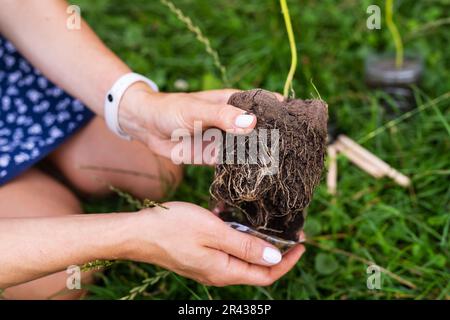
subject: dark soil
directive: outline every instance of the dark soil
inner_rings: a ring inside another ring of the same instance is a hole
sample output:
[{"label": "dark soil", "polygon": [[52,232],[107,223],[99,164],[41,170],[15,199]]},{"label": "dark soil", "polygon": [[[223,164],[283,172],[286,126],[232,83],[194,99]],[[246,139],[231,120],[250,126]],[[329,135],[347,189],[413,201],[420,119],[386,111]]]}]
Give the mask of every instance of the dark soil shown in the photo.
[{"label": "dark soil", "polygon": [[[320,181],[324,165],[324,158],[326,150],[328,109],[326,103],[321,100],[303,100],[297,99],[280,102],[272,93],[261,89],[256,89],[248,91],[240,92],[231,96],[229,104],[233,105],[256,115],[257,119],[256,129],[279,129],[279,168],[277,174],[267,175],[267,169],[273,164],[258,160],[258,163],[249,163],[249,156],[244,164],[216,164],[215,178],[211,186],[211,196],[218,202],[233,210],[223,211],[222,219],[230,220],[230,212],[239,213],[241,217],[240,222],[262,232],[288,240],[298,241],[298,231],[303,227],[305,216],[305,210],[311,201],[314,189]],[[235,141],[228,148],[223,147],[223,160],[227,153],[235,153],[239,144]],[[272,147],[270,136],[265,143],[268,150]]]}]

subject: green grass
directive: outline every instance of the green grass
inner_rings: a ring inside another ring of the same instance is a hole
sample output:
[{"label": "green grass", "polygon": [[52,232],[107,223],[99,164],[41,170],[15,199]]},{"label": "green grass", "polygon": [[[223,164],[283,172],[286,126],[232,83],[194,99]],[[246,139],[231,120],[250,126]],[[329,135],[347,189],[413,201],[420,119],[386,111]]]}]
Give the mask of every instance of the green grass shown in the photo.
[{"label": "green grass", "polygon": [[[148,265],[126,262],[115,265],[106,271],[95,286],[91,286],[91,299],[116,299],[126,296],[134,289],[136,299],[224,299],[228,298],[245,299],[450,299],[449,241],[450,157],[450,99],[443,99],[437,104],[430,103],[411,117],[373,135],[369,135],[387,121],[376,99],[378,93],[367,89],[363,81],[363,59],[372,51],[394,51],[394,45],[384,21],[381,30],[369,31],[366,27],[366,6],[376,3],[383,9],[384,1],[352,0],[288,1],[299,53],[299,64],[293,86],[298,97],[311,97],[315,91],[311,83],[316,85],[323,99],[328,101],[331,114],[350,137],[364,142],[364,146],[412,178],[413,186],[408,190],[400,188],[387,179],[374,180],[353,166],[344,158],[339,158],[339,195],[334,199],[327,194],[323,183],[318,189],[309,210],[306,231],[313,244],[308,244],[306,254],[291,272],[272,286],[264,288],[240,286],[221,288],[206,287],[171,273],[160,273],[161,269]],[[164,91],[175,91],[175,81],[182,78],[189,83],[189,91],[202,90],[221,87],[221,73],[215,68],[213,59],[205,53],[204,47],[167,8],[158,1],[83,0],[74,2],[80,5],[84,16],[105,42],[135,70],[153,78]],[[173,0],[202,30],[218,53],[233,86],[242,89],[258,87],[281,92],[290,62],[290,50],[278,1],[261,1],[215,0],[213,6],[209,0]],[[423,1],[398,0],[395,7],[396,23],[404,39],[406,52],[417,52],[424,56],[427,71],[421,86],[422,92],[417,95],[418,103],[422,105],[450,91],[449,18],[444,14],[450,12],[450,2],[446,0]],[[185,180],[173,198],[208,207],[208,189],[212,176],[211,168],[187,167]],[[382,290],[368,290],[366,286],[366,267],[369,260],[390,271],[382,275]],[[89,201],[84,205],[89,212],[131,209],[122,198],[115,198],[102,201]]]}]

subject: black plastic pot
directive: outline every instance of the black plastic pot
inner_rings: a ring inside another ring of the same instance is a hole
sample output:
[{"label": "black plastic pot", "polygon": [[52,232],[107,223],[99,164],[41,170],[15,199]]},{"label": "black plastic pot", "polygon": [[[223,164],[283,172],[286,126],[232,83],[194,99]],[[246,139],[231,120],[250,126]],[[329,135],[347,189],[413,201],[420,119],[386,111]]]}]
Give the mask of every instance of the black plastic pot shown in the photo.
[{"label": "black plastic pot", "polygon": [[419,85],[422,74],[424,70],[422,58],[420,56],[408,55],[405,56],[403,64],[401,68],[397,68],[395,64],[395,56],[385,54],[383,55],[371,55],[366,59],[365,68],[365,80],[367,85],[372,88],[382,90],[392,98],[394,105],[388,102],[388,99],[382,99],[382,104],[387,110],[388,114],[394,114],[408,111],[415,107],[415,103],[414,94],[412,88],[413,85]]},{"label": "black plastic pot", "polygon": [[332,144],[337,138],[337,137],[341,132],[340,128],[338,128],[336,120],[331,117],[330,116],[328,123],[328,129],[327,142],[328,144]]}]

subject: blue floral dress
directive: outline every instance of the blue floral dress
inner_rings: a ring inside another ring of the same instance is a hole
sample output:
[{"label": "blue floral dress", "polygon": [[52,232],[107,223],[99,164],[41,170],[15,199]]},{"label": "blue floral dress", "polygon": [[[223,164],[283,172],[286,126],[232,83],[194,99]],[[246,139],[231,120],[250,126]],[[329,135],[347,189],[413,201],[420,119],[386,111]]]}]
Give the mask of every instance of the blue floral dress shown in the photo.
[{"label": "blue floral dress", "polygon": [[70,96],[52,83],[28,62],[16,49],[13,44],[0,35],[0,186],[9,181],[42,159],[56,148],[90,120],[95,115],[78,100]]}]

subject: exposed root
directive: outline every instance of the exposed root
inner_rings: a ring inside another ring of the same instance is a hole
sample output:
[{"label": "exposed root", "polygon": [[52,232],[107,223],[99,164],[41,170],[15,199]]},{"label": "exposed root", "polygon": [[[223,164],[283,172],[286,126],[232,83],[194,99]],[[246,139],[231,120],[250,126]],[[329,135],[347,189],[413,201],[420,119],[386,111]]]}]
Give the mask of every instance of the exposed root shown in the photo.
[{"label": "exposed root", "polygon": [[[231,97],[229,103],[255,114],[258,119],[257,129],[278,129],[278,172],[274,174],[267,174],[273,167],[276,154],[271,154],[273,142],[271,138],[272,131],[268,130],[269,136],[263,141],[258,138],[258,146],[267,157],[257,157],[255,162],[255,155],[249,153],[249,137],[245,137],[245,162],[241,164],[220,164],[216,166],[215,177],[210,190],[213,198],[234,208],[243,215],[243,222],[267,233],[282,237],[289,240],[296,240],[298,230],[303,226],[305,209],[311,201],[314,189],[320,182],[326,146],[326,136],[327,108],[325,103],[320,100],[292,100],[280,103],[272,93],[259,89],[236,93]],[[231,154],[236,159],[238,144],[235,139],[231,148],[227,148],[224,142],[223,162],[227,154]]]}]

